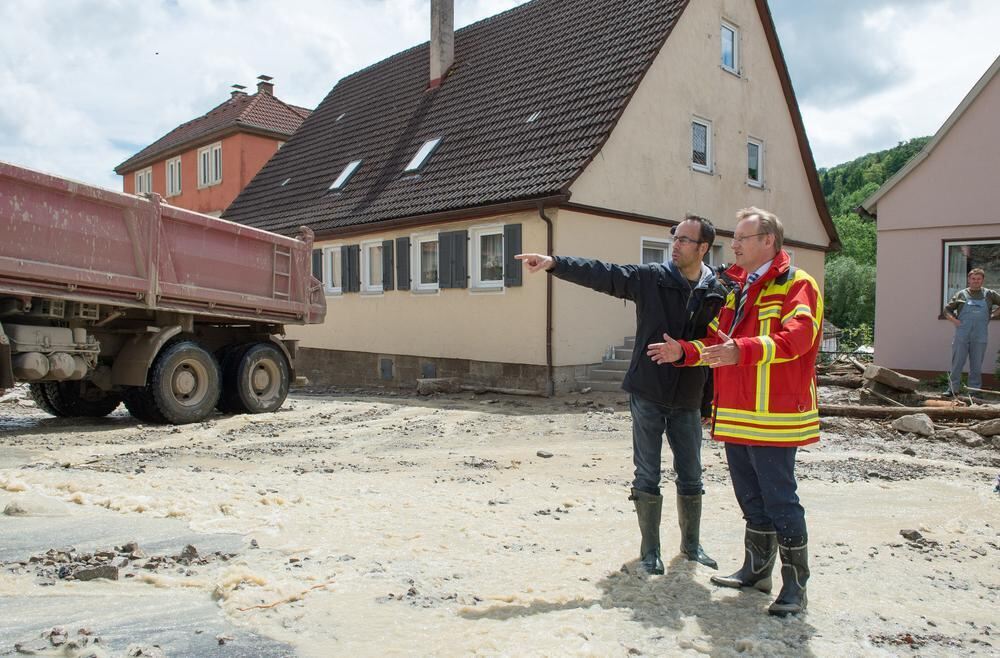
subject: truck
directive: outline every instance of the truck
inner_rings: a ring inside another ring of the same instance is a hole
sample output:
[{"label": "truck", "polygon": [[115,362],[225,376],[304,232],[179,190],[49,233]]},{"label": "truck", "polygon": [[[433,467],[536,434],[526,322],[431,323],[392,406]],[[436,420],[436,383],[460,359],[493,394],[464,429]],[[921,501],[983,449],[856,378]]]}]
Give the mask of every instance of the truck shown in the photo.
[{"label": "truck", "polygon": [[0,391],[27,381],[32,399],[43,410],[58,417],[103,417],[123,403],[131,415],[144,422],[180,424],[202,421],[217,410],[227,413],[272,413],[283,404],[295,375],[296,341],[284,339],[286,325],[321,323],[327,311],[321,282],[314,278],[313,232],[304,226],[291,238],[168,205],[157,194],[138,196],[106,190],[0,161]]}]

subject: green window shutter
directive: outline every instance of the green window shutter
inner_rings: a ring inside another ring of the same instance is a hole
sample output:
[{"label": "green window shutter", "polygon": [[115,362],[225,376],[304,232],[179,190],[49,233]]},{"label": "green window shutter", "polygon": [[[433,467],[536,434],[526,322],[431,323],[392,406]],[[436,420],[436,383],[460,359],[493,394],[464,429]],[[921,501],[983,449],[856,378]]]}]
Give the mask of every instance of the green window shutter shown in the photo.
[{"label": "green window shutter", "polygon": [[322,249],[312,249],[312,276],[323,282],[322,253]]},{"label": "green window shutter", "polygon": [[411,286],[410,261],[410,237],[401,237],[396,239],[396,286],[398,290],[410,290]]},{"label": "green window shutter", "polygon": [[360,292],[360,245],[350,245],[348,248],[349,278],[345,281],[348,285],[348,292]]},{"label": "green window shutter", "polygon": [[383,291],[389,291],[394,290],[394,240],[390,239],[382,241],[382,257]]},{"label": "green window shutter", "polygon": [[344,245],[340,247],[341,256],[340,261],[340,267],[341,271],[340,276],[341,291],[344,293],[351,292],[350,285],[350,246]]},{"label": "green window shutter", "polygon": [[522,263],[513,257],[522,252],[522,224],[512,224],[504,226],[503,240],[504,258],[504,283],[505,287],[522,286]]},{"label": "green window shutter", "polygon": [[467,288],[468,267],[467,263],[468,259],[468,231],[460,231],[443,232],[439,234],[439,288]]}]

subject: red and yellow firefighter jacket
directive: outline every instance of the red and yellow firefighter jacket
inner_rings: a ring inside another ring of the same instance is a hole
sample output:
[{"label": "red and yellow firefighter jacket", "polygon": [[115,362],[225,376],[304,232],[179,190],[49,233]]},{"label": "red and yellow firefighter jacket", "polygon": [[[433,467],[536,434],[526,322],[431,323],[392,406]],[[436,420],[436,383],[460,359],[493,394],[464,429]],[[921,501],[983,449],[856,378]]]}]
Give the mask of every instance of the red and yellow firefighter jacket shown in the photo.
[{"label": "red and yellow firefighter jacket", "polygon": [[734,326],[741,291],[749,273],[734,265],[726,275],[740,284],[740,288],[730,293],[718,316],[711,322],[705,340],[681,341],[685,359],[678,365],[702,367],[701,352],[705,347],[722,343],[717,333],[720,329],[734,340],[739,349],[739,361],[734,365],[714,369],[714,394],[713,437],[720,441],[747,445],[802,446],[819,440],[815,361],[822,339],[823,302],[820,291],[814,279],[804,271],[790,266],[788,254],[782,249],[774,259],[769,270],[749,286],[740,316]]}]

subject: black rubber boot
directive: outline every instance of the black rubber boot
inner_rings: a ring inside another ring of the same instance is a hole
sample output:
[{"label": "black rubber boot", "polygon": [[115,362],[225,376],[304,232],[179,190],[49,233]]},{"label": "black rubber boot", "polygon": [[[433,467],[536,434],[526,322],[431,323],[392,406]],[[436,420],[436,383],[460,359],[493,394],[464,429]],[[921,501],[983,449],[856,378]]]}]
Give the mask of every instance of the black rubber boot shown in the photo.
[{"label": "black rubber boot", "polygon": [[782,588],[777,598],[768,608],[769,615],[784,616],[791,614],[797,614],[805,611],[807,605],[806,584],[809,577],[807,542],[806,535],[797,537],[782,537],[778,543],[778,548],[781,560]]},{"label": "black rubber boot", "polygon": [[681,551],[689,561],[698,562],[713,569],[719,568],[717,562],[706,554],[700,544],[700,524],[702,509],[702,494],[684,495],[677,494],[677,502],[678,520],[681,533]]},{"label": "black rubber boot", "polygon": [[640,561],[640,567],[646,574],[664,574],[664,567],[661,557],[659,535],[662,507],[662,496],[648,493],[632,488],[629,499],[633,501],[636,509],[641,536]]},{"label": "black rubber boot", "polygon": [[715,585],[733,588],[753,587],[763,592],[770,592],[772,587],[771,575],[777,552],[777,544],[776,533],[772,530],[760,530],[747,527],[745,533],[745,557],[743,566],[735,573],[727,577],[719,576],[712,576],[710,580]]}]

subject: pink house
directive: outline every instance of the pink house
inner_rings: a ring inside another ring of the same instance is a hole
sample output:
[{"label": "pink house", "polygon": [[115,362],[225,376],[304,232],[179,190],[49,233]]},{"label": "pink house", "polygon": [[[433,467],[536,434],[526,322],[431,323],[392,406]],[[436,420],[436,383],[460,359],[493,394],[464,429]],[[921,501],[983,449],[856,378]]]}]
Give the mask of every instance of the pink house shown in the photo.
[{"label": "pink house", "polygon": [[[876,288],[875,355],[878,364],[925,377],[947,371],[950,366],[950,345],[955,329],[942,315],[942,306],[957,290],[966,287],[967,272],[976,266],[986,270],[986,287],[1000,289],[1000,121],[1000,58],[996,60],[919,154],[862,204],[862,211],[876,218],[878,264]],[[983,367],[984,373],[992,373],[1000,344],[1000,330],[993,327]]]}]

